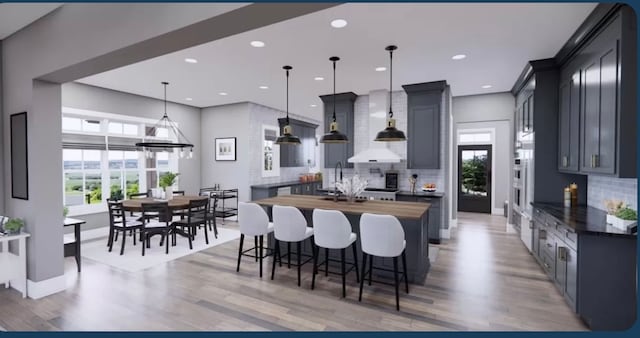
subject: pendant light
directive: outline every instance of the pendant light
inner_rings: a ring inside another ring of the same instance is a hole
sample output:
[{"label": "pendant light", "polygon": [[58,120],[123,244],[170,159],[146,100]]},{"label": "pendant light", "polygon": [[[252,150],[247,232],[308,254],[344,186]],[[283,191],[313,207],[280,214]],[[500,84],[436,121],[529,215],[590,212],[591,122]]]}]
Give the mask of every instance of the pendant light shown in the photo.
[{"label": "pendant light", "polygon": [[386,128],[378,133],[374,141],[381,141],[385,142],[392,141],[406,141],[405,133],[400,130],[396,129],[396,121],[393,117],[392,104],[392,59],[393,51],[397,49],[397,46],[392,45],[385,47],[385,50],[389,51],[390,59],[390,77],[389,100],[389,118],[387,119]]},{"label": "pendant light", "polygon": [[289,87],[288,85],[289,81],[289,71],[293,68],[287,65],[282,67],[286,72],[286,102],[287,100],[286,107],[286,120],[282,135],[276,139],[275,144],[288,144],[299,145],[301,144],[300,139],[292,134],[292,128],[289,122],[288,110],[289,106],[288,107],[289,99],[288,101]]},{"label": "pendant light", "polygon": [[[164,87],[164,115],[156,124],[145,132],[145,141],[134,144],[138,147],[142,147],[147,158],[152,158],[154,152],[163,151],[169,151],[174,150],[179,152],[181,158],[185,157],[185,149],[188,148],[190,149],[188,157],[192,159],[194,146],[180,130],[174,122],[167,116],[167,88],[168,82],[160,82]],[[155,140],[158,129],[167,131],[168,136],[174,135],[175,142],[171,140]]]},{"label": "pendant light", "polygon": [[336,62],[340,60],[339,57],[334,56],[329,59],[333,64],[333,79],[334,77],[333,86],[333,119],[330,125],[330,131],[326,134],[320,139],[320,143],[348,143],[348,137],[344,134],[339,132],[338,128],[338,124],[336,120],[336,89],[335,82]]}]

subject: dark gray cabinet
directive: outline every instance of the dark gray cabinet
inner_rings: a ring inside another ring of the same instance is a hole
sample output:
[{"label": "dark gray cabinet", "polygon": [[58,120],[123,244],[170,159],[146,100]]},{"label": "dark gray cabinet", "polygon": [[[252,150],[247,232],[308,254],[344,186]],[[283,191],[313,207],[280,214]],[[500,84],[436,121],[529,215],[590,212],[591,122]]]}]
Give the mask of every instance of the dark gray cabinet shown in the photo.
[{"label": "dark gray cabinet", "polygon": [[585,34],[584,42],[562,66],[561,71],[559,93],[560,97],[558,165],[560,171],[588,174],[599,174],[630,178],[636,178],[636,139],[637,101],[636,94],[637,82],[636,19],[632,9],[627,6],[622,6],[601,23],[598,28]]},{"label": "dark gray cabinet", "polygon": [[[339,127],[339,131],[348,137],[349,142],[341,144],[324,144],[324,168],[334,168],[339,161],[344,168],[353,168],[353,163],[348,163],[347,160],[354,155],[354,105],[357,95],[352,92],[335,94],[336,120]],[[321,134],[327,133],[333,120],[334,102],[334,95],[322,95],[320,97],[323,102],[324,108],[324,129]]]},{"label": "dark gray cabinet", "polygon": [[407,169],[439,169],[441,165],[440,162],[440,146],[441,148],[440,135],[441,117],[445,92],[447,86],[446,81],[438,81],[434,82],[406,85],[402,86],[407,94],[407,111],[408,115],[407,138]]},{"label": "dark gray cabinet", "polygon": [[[301,144],[299,145],[280,145],[280,167],[294,167],[315,166],[315,148],[317,145],[315,136],[317,125],[290,118],[290,124],[293,129],[293,134],[300,138]],[[286,123],[286,119],[282,118],[278,119],[281,134]]]},{"label": "dark gray cabinet", "polygon": [[442,206],[441,204],[442,198],[434,197],[429,197],[410,195],[396,195],[396,201],[429,203],[431,205],[428,211],[428,239],[429,243],[436,244],[441,244],[440,230],[442,226]]},{"label": "dark gray cabinet", "polygon": [[579,169],[580,119],[580,73],[578,70],[566,80],[560,83],[559,94],[559,133],[558,140],[559,144],[558,153],[558,168],[560,171],[577,173]]}]

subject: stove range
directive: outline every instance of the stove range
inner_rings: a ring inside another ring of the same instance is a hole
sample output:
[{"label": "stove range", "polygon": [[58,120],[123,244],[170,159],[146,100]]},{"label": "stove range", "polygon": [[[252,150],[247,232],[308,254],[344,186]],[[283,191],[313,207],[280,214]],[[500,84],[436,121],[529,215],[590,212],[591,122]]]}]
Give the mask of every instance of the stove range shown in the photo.
[{"label": "stove range", "polygon": [[371,200],[383,200],[396,201],[396,194],[398,191],[398,189],[378,188],[366,188],[364,192],[361,195],[361,196]]}]

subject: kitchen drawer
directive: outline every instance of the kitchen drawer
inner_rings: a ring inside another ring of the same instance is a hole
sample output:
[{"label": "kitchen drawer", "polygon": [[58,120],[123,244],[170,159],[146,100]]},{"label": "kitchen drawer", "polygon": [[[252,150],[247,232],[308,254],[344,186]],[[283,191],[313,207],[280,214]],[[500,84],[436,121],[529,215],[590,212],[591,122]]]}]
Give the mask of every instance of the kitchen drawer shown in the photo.
[{"label": "kitchen drawer", "polygon": [[578,242],[578,237],[575,231],[565,225],[563,225],[561,233],[563,234],[562,239],[565,244],[569,247],[575,250],[577,250]]},{"label": "kitchen drawer", "polygon": [[548,255],[546,252],[540,255],[540,262],[542,267],[545,272],[549,277],[553,278],[553,277],[555,273],[554,269],[555,263],[555,258],[556,257]]},{"label": "kitchen drawer", "polygon": [[556,243],[555,237],[551,234],[547,232],[546,237],[546,239],[541,240],[540,243],[540,248],[541,256],[547,255],[550,259],[555,257],[555,241]]},{"label": "kitchen drawer", "polygon": [[533,214],[532,216],[535,221],[542,223],[546,223],[546,217],[545,213],[541,210],[536,208],[533,209]]}]

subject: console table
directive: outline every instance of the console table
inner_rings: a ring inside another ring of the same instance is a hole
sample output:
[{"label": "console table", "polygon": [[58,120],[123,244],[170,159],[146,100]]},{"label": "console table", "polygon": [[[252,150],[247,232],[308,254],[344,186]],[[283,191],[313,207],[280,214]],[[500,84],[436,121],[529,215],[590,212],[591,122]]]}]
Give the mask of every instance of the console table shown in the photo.
[{"label": "console table", "polygon": [[[0,236],[0,283],[4,283],[6,288],[10,287],[12,282],[18,285],[22,290],[23,299],[27,297],[26,255],[26,238],[30,237],[30,234],[23,232],[10,235],[4,235]],[[9,242],[17,242],[18,246],[18,254],[9,251]]]},{"label": "console table", "polygon": [[75,257],[78,272],[81,272],[81,243],[80,226],[87,222],[79,219],[68,218],[64,218],[64,227],[70,226],[74,226],[74,232],[73,236],[65,235],[64,240],[64,257]]}]

